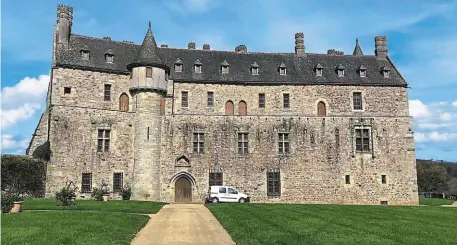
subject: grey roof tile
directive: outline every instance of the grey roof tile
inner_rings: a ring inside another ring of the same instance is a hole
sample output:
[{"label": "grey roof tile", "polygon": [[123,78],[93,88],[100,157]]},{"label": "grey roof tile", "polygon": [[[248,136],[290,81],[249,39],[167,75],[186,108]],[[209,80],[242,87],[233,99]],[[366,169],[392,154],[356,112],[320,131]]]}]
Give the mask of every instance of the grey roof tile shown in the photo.
[{"label": "grey roof tile", "polygon": [[340,64],[335,68],[338,70],[345,70],[345,67],[341,64]]}]

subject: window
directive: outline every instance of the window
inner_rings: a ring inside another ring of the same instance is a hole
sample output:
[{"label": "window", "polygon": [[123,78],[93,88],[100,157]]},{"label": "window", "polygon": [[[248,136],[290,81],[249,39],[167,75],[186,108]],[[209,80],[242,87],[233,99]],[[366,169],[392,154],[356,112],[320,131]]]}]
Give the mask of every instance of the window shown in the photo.
[{"label": "window", "polygon": [[366,70],[360,70],[360,77],[366,77]]},{"label": "window", "polygon": [[223,174],[219,172],[210,172],[209,175],[209,186],[214,186],[223,185]]},{"label": "window", "polygon": [[286,75],[286,68],[281,67],[280,70],[280,75]]},{"label": "window", "polygon": [[207,107],[213,107],[214,103],[214,93],[212,92],[207,92]]},{"label": "window", "polygon": [[271,171],[267,172],[267,196],[280,196],[281,191],[280,190],[280,172],[278,171]]},{"label": "window", "polygon": [[388,70],[384,70],[383,73],[384,78],[389,78],[390,76],[390,71]]},{"label": "window", "polygon": [[369,129],[357,129],[355,130],[356,134],[356,151],[359,152],[370,152],[370,133]]},{"label": "window", "polygon": [[181,107],[188,107],[188,91],[182,91],[181,94]]},{"label": "window", "polygon": [[110,130],[104,129],[100,129],[98,130],[98,134],[97,151],[100,152],[109,152],[110,146]]},{"label": "window", "polygon": [[360,92],[354,92],[353,95],[353,109],[356,110],[361,110],[363,109],[362,98],[362,93]]},{"label": "window", "polygon": [[248,152],[248,133],[238,133],[238,153],[241,154],[247,154]]},{"label": "window", "polygon": [[114,55],[112,54],[107,54],[106,53],[105,58],[106,63],[113,63],[114,61]]},{"label": "window", "polygon": [[129,97],[126,93],[122,93],[120,96],[119,101],[119,110],[122,111],[128,111],[129,109]]},{"label": "window", "polygon": [[86,50],[81,50],[81,58],[85,60],[89,60],[90,58],[90,51]]},{"label": "window", "polygon": [[350,184],[351,183],[350,179],[350,175],[345,175],[345,184]]},{"label": "window", "polygon": [[381,180],[382,184],[386,184],[387,182],[387,180],[386,175],[381,175]]},{"label": "window", "polygon": [[279,138],[278,143],[279,153],[281,154],[290,153],[290,149],[289,134],[287,133],[279,133],[278,136]]},{"label": "window", "polygon": [[222,73],[229,73],[229,67],[227,66],[222,66]]},{"label": "window", "polygon": [[241,115],[247,115],[247,106],[246,102],[242,101],[239,102],[238,111],[239,109],[238,114]]},{"label": "window", "polygon": [[175,64],[174,68],[175,70],[175,72],[182,72],[182,64]]},{"label": "window", "polygon": [[238,194],[238,192],[234,189],[232,188],[228,188],[228,194]]},{"label": "window", "polygon": [[120,192],[122,190],[123,182],[123,173],[114,173],[113,176],[113,192]]},{"label": "window", "polygon": [[259,99],[258,104],[259,102],[259,108],[265,108],[265,94],[261,93],[260,95],[259,93]]},{"label": "window", "polygon": [[82,181],[81,192],[84,193],[88,193],[92,191],[92,173],[82,173]]},{"label": "window", "polygon": [[317,106],[318,112],[318,116],[326,116],[326,106],[324,102],[320,101]]},{"label": "window", "polygon": [[111,84],[105,84],[104,87],[104,101],[109,101],[112,99],[110,98],[111,92]]},{"label": "window", "polygon": [[340,69],[338,69],[338,75],[339,77],[343,77],[344,75],[344,70]]},{"label": "window", "polygon": [[252,67],[251,70],[251,74],[254,75],[258,75],[259,73],[259,68],[257,67]]},{"label": "window", "polygon": [[283,108],[289,108],[290,106],[290,97],[288,93],[284,93],[283,96]]},{"label": "window", "polygon": [[227,101],[225,107],[225,115],[234,115],[234,105],[232,101]]},{"label": "window", "polygon": [[323,74],[323,69],[321,68],[316,68],[316,76],[322,76]]},{"label": "window", "polygon": [[201,73],[202,72],[201,65],[197,64],[196,65],[195,63],[194,68],[195,73]]},{"label": "window", "polygon": [[196,153],[204,153],[204,133],[193,133],[193,152]]},{"label": "window", "polygon": [[64,87],[64,94],[71,94],[71,87]]},{"label": "window", "polygon": [[219,189],[219,193],[226,193],[227,191],[225,187],[220,187]]},{"label": "window", "polygon": [[152,78],[152,67],[146,67],[146,78]]},{"label": "window", "polygon": [[388,205],[388,201],[380,201],[380,204],[383,205]]}]

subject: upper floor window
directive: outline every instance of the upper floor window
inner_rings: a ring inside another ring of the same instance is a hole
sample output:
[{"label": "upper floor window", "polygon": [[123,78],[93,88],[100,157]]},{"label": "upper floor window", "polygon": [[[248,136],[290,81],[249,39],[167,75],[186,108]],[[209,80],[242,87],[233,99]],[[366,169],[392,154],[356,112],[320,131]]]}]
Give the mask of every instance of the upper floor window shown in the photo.
[{"label": "upper floor window", "polygon": [[323,66],[319,63],[315,66],[315,70],[316,76],[322,76],[323,74]]},{"label": "upper floor window", "polygon": [[279,170],[277,171],[268,171],[267,174],[267,196],[271,196],[276,197],[281,195],[280,184],[280,172]]},{"label": "upper floor window", "polygon": [[287,133],[279,133],[278,136],[278,149],[280,154],[290,153],[290,149],[289,134]]},{"label": "upper floor window", "polygon": [[318,116],[326,116],[326,106],[324,102],[322,101],[320,101],[317,106],[318,112]]},{"label": "upper floor window", "polygon": [[64,94],[71,94],[71,87],[64,87]]},{"label": "upper floor window", "polygon": [[174,66],[175,72],[182,72],[182,68],[183,64],[182,66],[182,61],[178,58],[175,62]]},{"label": "upper floor window", "polygon": [[282,75],[286,75],[286,65],[283,63],[281,63],[279,67],[279,74]]},{"label": "upper floor window", "polygon": [[152,67],[146,67],[146,77],[148,78],[152,78]]},{"label": "upper floor window", "polygon": [[182,91],[181,94],[181,107],[187,108],[188,106],[188,91]]},{"label": "upper floor window", "polygon": [[197,73],[201,73],[202,71],[202,65],[199,59],[198,58],[194,64],[194,72]]},{"label": "upper floor window", "polygon": [[110,101],[111,99],[111,84],[104,84],[104,101]]},{"label": "upper floor window", "polygon": [[353,109],[356,110],[362,110],[363,108],[362,97],[362,93],[360,92],[353,92]]},{"label": "upper floor window", "polygon": [[344,66],[340,64],[340,65],[337,66],[337,71],[338,77],[343,77],[345,74],[345,68]]},{"label": "upper floor window", "polygon": [[359,73],[360,77],[366,77],[366,67],[362,65],[361,64],[358,70],[359,70]]},{"label": "upper floor window", "polygon": [[359,152],[370,152],[370,130],[368,129],[355,129],[356,137],[356,151]]},{"label": "upper floor window", "polygon": [[390,68],[386,67],[388,66],[383,66],[382,69],[382,73],[384,78],[389,78],[390,76]]},{"label": "upper floor window", "polygon": [[193,152],[196,153],[204,153],[204,133],[193,133]]},{"label": "upper floor window", "polygon": [[242,101],[240,101],[239,104],[238,111],[239,109],[238,114],[241,115],[247,115],[247,106],[246,102]]},{"label": "upper floor window", "polygon": [[114,61],[114,54],[105,54],[105,59],[106,63],[113,63]]},{"label": "upper floor window", "polygon": [[81,50],[81,58],[85,60],[89,60],[90,58],[90,51],[88,50]]},{"label": "upper floor window", "polygon": [[241,154],[247,154],[248,152],[248,133],[238,133],[238,153]]},{"label": "upper floor window", "polygon": [[258,75],[259,73],[259,66],[255,61],[252,65],[251,63],[251,74],[254,75]]},{"label": "upper floor window", "polygon": [[122,93],[119,98],[119,110],[122,111],[128,111],[129,109],[129,98],[127,94],[126,93]]},{"label": "upper floor window", "polygon": [[123,184],[123,173],[113,173],[113,192],[120,192],[122,190]]},{"label": "upper floor window", "polygon": [[110,146],[110,130],[106,129],[99,129],[98,131],[97,150],[99,152],[109,152]]},{"label": "upper floor window", "polygon": [[229,65],[227,61],[225,59],[224,61],[221,65],[221,69],[222,73],[229,73]]},{"label": "upper floor window", "polygon": [[232,101],[227,101],[225,105],[225,115],[234,115],[234,105]]},{"label": "upper floor window", "polygon": [[258,99],[259,107],[260,108],[265,108],[265,95],[264,93],[260,93],[259,96],[259,101]]},{"label": "upper floor window", "polygon": [[290,108],[290,97],[288,93],[284,93],[283,96],[283,108]]},{"label": "upper floor window", "polygon": [[92,190],[92,173],[82,173],[82,179],[81,192],[84,193],[90,193]]},{"label": "upper floor window", "polygon": [[207,92],[207,107],[213,107],[214,103],[214,93],[212,92]]}]

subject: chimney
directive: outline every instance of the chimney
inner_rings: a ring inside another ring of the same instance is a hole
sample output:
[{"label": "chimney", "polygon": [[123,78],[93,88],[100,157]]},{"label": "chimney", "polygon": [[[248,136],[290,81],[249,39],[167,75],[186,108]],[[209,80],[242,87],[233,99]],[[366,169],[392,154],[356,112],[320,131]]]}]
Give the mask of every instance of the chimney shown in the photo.
[{"label": "chimney", "polygon": [[188,49],[195,49],[195,43],[193,42],[189,42],[188,47]]},{"label": "chimney", "polygon": [[203,46],[203,50],[210,50],[210,45],[208,44],[204,44]]},{"label": "chimney", "polygon": [[161,44],[161,48],[168,48],[168,45],[166,44]]},{"label": "chimney", "polygon": [[335,49],[329,49],[327,52],[328,55],[336,55],[336,53]]},{"label": "chimney", "polygon": [[111,38],[108,36],[103,37],[104,41],[105,40],[111,41]]},{"label": "chimney", "polygon": [[72,23],[73,19],[73,9],[71,6],[59,5],[57,7],[57,19],[58,43],[67,44],[68,44],[71,32]]},{"label": "chimney", "polygon": [[387,44],[387,40],[386,36],[376,36],[375,39],[375,54],[377,58],[382,59],[386,59],[388,53]]},{"label": "chimney", "polygon": [[336,50],[335,53],[336,55],[340,56],[344,55],[344,51],[342,51]]},{"label": "chimney", "polygon": [[242,44],[243,45],[238,45],[235,49],[236,52],[239,53],[247,53],[247,48],[246,46]]},{"label": "chimney", "polygon": [[295,54],[299,56],[303,56],[305,53],[304,38],[304,34],[301,32],[295,34]]}]

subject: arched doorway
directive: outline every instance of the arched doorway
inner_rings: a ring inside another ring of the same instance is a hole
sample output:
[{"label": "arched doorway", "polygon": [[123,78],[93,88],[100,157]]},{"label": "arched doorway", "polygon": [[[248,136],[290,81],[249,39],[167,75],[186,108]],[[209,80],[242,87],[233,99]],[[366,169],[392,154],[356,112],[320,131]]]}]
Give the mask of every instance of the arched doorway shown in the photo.
[{"label": "arched doorway", "polygon": [[178,178],[175,183],[175,203],[191,203],[192,201],[192,186],[190,180],[183,176],[179,178]]}]

